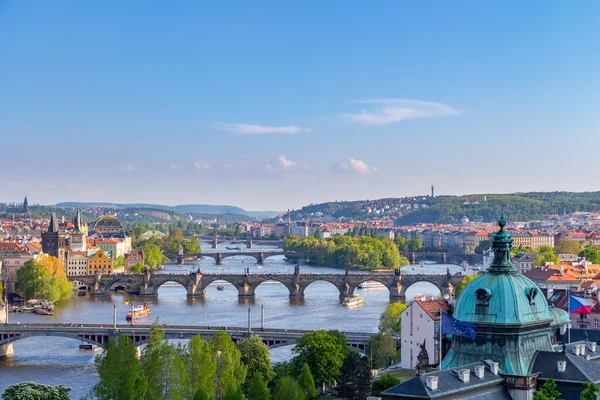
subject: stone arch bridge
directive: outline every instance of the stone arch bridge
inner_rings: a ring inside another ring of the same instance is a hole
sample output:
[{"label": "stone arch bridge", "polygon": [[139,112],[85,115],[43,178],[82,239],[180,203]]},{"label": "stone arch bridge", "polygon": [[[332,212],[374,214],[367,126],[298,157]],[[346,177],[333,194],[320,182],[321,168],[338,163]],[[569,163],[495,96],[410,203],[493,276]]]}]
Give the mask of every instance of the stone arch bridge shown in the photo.
[{"label": "stone arch bridge", "polygon": [[368,281],[380,282],[389,290],[390,298],[404,300],[406,289],[413,284],[419,282],[430,282],[438,288],[442,295],[452,295],[455,287],[464,277],[447,274],[439,275],[405,274],[401,275],[397,269],[395,273],[385,274],[380,273],[340,274],[301,274],[298,265],[293,274],[251,274],[247,272],[243,274],[202,273],[199,270],[188,274],[154,274],[150,273],[136,274],[105,274],[70,276],[69,280],[79,282],[87,286],[93,295],[100,296],[109,295],[114,287],[121,286],[141,296],[156,296],[160,287],[168,282],[175,282],[186,288],[188,297],[205,297],[207,286],[216,281],[224,281],[233,285],[238,291],[238,298],[254,298],[256,289],[261,284],[267,281],[274,281],[282,283],[288,290],[290,298],[304,299],[306,288],[311,284],[318,281],[330,282],[338,289],[340,300],[352,296],[359,284]]},{"label": "stone arch bridge", "polygon": [[209,257],[214,259],[216,265],[222,265],[223,260],[226,258],[236,256],[247,256],[255,258],[257,262],[257,264],[262,265],[268,257],[284,255],[303,258],[304,253],[294,252],[288,252],[281,249],[266,249],[264,250],[252,250],[230,251],[207,251],[199,253],[189,254],[185,254],[181,251],[176,254],[165,254],[166,257],[173,261],[177,261],[178,264],[182,265],[186,259],[200,259],[203,257]]}]

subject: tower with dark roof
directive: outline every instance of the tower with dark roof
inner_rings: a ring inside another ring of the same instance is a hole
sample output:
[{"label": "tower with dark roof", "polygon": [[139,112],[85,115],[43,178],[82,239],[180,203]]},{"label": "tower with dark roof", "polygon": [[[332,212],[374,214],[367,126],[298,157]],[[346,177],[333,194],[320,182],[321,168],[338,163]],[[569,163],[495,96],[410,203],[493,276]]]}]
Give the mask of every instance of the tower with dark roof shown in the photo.
[{"label": "tower with dark roof", "polygon": [[42,251],[47,254],[56,257],[64,263],[65,257],[65,233],[60,231],[58,221],[55,213],[53,212],[51,216],[47,231],[42,233]]}]

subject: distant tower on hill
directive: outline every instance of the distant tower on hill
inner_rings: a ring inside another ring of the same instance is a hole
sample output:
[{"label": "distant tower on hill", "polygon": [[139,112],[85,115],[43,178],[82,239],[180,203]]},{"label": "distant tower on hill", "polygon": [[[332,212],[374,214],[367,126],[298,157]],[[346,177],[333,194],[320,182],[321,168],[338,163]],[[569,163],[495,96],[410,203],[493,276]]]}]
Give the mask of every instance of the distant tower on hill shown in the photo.
[{"label": "distant tower on hill", "polygon": [[25,213],[28,213],[29,211],[27,196],[25,196],[24,199],[23,205],[23,209]]},{"label": "distant tower on hill", "polygon": [[287,223],[290,224],[291,224],[291,216],[290,209],[288,209],[287,218]]},{"label": "distant tower on hill", "polygon": [[434,186],[433,184],[431,187],[431,197],[433,198],[435,197]]}]

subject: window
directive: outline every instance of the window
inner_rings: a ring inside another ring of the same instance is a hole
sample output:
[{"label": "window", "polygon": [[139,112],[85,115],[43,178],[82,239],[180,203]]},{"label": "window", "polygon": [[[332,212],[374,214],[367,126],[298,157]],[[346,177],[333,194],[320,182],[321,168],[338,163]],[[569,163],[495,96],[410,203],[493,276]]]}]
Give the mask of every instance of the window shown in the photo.
[{"label": "window", "polygon": [[598,319],[594,319],[594,328],[597,329],[598,329],[599,325],[599,323]]}]

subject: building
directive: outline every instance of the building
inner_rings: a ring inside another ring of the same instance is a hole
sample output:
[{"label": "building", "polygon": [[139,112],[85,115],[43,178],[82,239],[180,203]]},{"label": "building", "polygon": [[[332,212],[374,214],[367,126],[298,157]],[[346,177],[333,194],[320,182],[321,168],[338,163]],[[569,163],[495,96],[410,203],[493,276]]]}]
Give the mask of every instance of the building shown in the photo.
[{"label": "building", "polygon": [[513,261],[515,264],[519,273],[523,274],[532,269],[534,266],[536,255],[535,253],[523,253],[514,258]]},{"label": "building", "polygon": [[135,250],[125,254],[124,259],[124,273],[130,273],[131,271],[131,267],[139,263],[143,265],[144,263],[144,258],[143,251],[141,250]]},{"label": "building", "polygon": [[108,239],[94,239],[93,242],[94,246],[106,253],[112,254],[112,257],[116,259],[118,257],[123,256],[131,251],[131,246],[129,240],[129,247],[127,239],[131,238],[110,238]]},{"label": "building", "polygon": [[42,233],[42,252],[58,258],[64,265],[65,264],[66,236],[64,232],[59,230],[58,221],[54,211],[51,216],[47,231]]},{"label": "building", "polygon": [[7,208],[5,212],[8,214],[28,214],[29,212],[29,208],[28,203],[27,196],[25,196],[24,201],[21,205],[17,205],[10,207]]},{"label": "building", "polygon": [[439,326],[441,318],[440,311],[448,313],[449,309],[449,305],[447,301],[443,300],[427,300],[423,298],[413,302],[402,312],[401,319],[401,367],[408,369],[415,369],[421,360],[417,359],[422,349],[426,349],[425,353],[428,357],[427,365],[439,364]]},{"label": "building", "polygon": [[67,255],[66,269],[65,271],[67,276],[77,276],[84,275],[88,274],[88,251],[69,251]]},{"label": "building", "polygon": [[101,217],[95,222],[94,227],[94,231],[98,233],[104,237],[118,237],[124,233],[123,227],[120,221],[115,216],[111,215],[106,215]]},{"label": "building", "polygon": [[479,246],[479,244],[483,241],[489,240],[489,233],[482,231],[480,232],[471,232],[466,234],[464,238],[464,249],[465,253],[474,253],[475,249]]},{"label": "building", "polygon": [[81,211],[77,210],[76,215],[73,221],[73,225],[74,227],[69,237],[69,247],[70,251],[77,252],[83,252],[87,251],[87,240],[88,230],[86,225],[81,222],[81,217],[80,212]]},{"label": "building", "polygon": [[113,271],[113,259],[107,254],[103,250],[99,250],[94,254],[88,258],[88,274],[94,274],[98,273],[107,274],[111,274]]},{"label": "building", "polygon": [[291,225],[291,233],[297,236],[303,237],[307,237],[310,236],[310,222],[300,221]]}]

